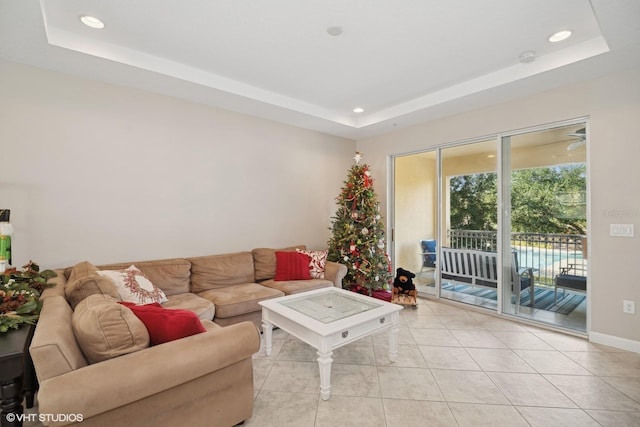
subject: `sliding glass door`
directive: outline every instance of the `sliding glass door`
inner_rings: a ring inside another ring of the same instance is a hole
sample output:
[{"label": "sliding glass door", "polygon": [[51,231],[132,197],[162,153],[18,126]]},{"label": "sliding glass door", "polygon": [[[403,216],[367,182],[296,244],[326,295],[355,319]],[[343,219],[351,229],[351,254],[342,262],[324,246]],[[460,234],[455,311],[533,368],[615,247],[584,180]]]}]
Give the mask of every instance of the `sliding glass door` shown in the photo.
[{"label": "sliding glass door", "polygon": [[497,138],[490,139],[441,149],[441,193],[442,197],[441,212],[442,223],[440,239],[440,273],[441,297],[465,303],[496,310],[498,303],[497,257],[498,243],[498,213]]},{"label": "sliding glass door", "polygon": [[502,137],[503,180],[504,236],[502,247],[503,257],[503,312],[570,329],[586,332],[587,284],[587,232],[586,203],[587,185],[586,162],[586,123],[582,121]]},{"label": "sliding glass door", "polygon": [[586,331],[588,278],[587,269],[587,124],[585,119],[572,121],[440,147],[429,151],[393,157],[392,261],[395,268],[401,267],[415,273],[419,295],[434,296],[483,307],[498,312],[581,332]]}]

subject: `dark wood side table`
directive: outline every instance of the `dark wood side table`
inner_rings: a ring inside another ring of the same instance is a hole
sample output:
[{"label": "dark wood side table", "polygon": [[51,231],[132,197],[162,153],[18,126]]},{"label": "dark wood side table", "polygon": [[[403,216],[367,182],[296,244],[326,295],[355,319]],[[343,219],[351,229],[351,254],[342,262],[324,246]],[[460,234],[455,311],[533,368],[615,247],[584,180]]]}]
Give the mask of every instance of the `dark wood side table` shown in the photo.
[{"label": "dark wood side table", "polygon": [[0,334],[0,394],[1,400],[0,407],[1,427],[22,426],[22,420],[14,416],[6,416],[10,414],[23,414],[22,400],[23,396],[27,396],[27,407],[33,407],[34,394],[37,388],[33,366],[29,353],[29,347],[36,325],[22,325],[19,329]]}]

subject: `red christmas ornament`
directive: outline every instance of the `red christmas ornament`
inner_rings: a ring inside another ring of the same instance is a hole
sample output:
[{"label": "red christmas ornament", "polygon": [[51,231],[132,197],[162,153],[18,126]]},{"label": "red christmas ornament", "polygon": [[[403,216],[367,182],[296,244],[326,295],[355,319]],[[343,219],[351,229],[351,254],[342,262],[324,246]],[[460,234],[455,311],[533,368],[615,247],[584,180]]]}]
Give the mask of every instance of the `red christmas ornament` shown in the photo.
[{"label": "red christmas ornament", "polygon": [[369,173],[368,168],[364,167],[366,168],[363,168],[363,185],[366,189],[367,188],[371,187],[373,183],[370,172]]}]

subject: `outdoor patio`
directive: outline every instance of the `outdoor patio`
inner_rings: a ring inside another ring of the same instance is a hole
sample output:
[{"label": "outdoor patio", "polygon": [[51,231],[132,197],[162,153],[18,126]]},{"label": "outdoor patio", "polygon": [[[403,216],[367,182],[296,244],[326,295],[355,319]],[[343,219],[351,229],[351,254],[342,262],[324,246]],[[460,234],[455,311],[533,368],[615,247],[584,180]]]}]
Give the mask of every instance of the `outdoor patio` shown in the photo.
[{"label": "outdoor patio", "polygon": [[[520,268],[531,268],[534,273],[535,298],[536,302],[534,307],[529,306],[528,290],[522,293],[518,315],[562,327],[582,331],[586,330],[586,320],[587,304],[586,293],[562,289],[558,289],[556,298],[554,279],[560,274],[567,273],[586,278],[587,265],[585,236],[536,233],[513,233],[511,237],[511,248],[517,255]],[[497,309],[497,290],[443,280],[442,284],[441,297],[494,310]],[[493,251],[498,248],[496,231],[452,230],[448,236],[448,247]],[[427,295],[435,295],[435,270],[425,270],[415,280],[418,291]]]}]

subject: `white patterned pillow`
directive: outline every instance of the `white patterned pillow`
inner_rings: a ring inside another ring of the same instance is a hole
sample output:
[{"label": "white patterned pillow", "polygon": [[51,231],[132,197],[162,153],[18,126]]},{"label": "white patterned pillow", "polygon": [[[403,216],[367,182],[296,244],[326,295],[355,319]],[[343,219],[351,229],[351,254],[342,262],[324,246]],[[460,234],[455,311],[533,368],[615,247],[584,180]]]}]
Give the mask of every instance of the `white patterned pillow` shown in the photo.
[{"label": "white patterned pillow", "polygon": [[323,251],[313,251],[297,249],[297,252],[302,253],[309,256],[311,260],[309,265],[310,269],[310,273],[312,278],[321,279],[325,279],[324,271],[325,273],[325,268],[328,252],[327,250]]},{"label": "white patterned pillow", "polygon": [[150,281],[134,264],[126,269],[118,271],[114,270],[106,270],[98,271],[98,274],[110,278],[114,283],[123,301],[132,302],[139,304],[145,304],[157,302],[162,304],[168,300],[164,292]]}]

